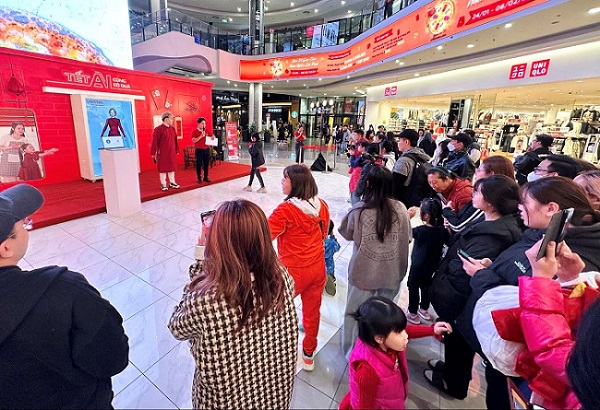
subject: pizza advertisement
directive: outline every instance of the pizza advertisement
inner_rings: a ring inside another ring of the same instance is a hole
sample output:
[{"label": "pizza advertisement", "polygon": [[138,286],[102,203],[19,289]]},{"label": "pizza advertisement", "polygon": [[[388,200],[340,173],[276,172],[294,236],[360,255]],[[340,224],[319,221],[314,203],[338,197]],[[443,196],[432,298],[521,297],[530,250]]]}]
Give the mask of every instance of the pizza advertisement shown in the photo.
[{"label": "pizza advertisement", "polygon": [[336,47],[336,51],[312,53],[303,55],[285,56],[272,59],[241,59],[240,64],[240,79],[251,81],[343,76],[352,72],[399,56],[404,53],[434,41],[472,29],[506,16],[548,2],[548,0],[436,0],[427,2],[423,0],[423,6],[389,24],[382,24],[382,28],[365,38],[345,48],[341,45]]},{"label": "pizza advertisement", "polygon": [[129,68],[133,68],[127,0],[106,0],[94,2],[66,2],[62,0],[3,0],[0,9],[0,47],[10,48],[92,63]]}]

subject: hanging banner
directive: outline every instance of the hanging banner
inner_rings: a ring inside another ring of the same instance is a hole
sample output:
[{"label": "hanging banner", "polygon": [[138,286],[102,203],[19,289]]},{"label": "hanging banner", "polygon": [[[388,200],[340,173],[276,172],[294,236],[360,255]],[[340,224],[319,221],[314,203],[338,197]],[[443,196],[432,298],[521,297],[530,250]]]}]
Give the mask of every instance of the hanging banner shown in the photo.
[{"label": "hanging banner", "polygon": [[239,160],[239,144],[237,130],[237,122],[226,122],[226,139],[228,154],[228,160]]},{"label": "hanging banner", "polygon": [[[467,1],[449,0],[436,0],[428,2],[418,9],[388,24],[382,24],[382,28],[365,38],[344,49],[333,52],[323,52],[277,58],[240,61],[240,79],[250,81],[308,78],[327,76],[340,76],[381,62],[441,39],[470,30],[495,20],[547,2],[548,0],[474,0]],[[332,29],[331,34],[332,42],[334,33]],[[313,32],[313,41],[317,32]]]}]

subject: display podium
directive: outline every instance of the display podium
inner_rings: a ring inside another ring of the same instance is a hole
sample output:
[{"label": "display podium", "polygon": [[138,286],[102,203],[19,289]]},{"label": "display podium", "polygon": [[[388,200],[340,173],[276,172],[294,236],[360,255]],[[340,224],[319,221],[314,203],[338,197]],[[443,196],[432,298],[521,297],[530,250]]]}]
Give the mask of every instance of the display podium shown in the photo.
[{"label": "display podium", "polygon": [[141,200],[137,162],[137,151],[134,149],[99,149],[102,166],[105,201],[108,215],[123,218],[141,212]]}]

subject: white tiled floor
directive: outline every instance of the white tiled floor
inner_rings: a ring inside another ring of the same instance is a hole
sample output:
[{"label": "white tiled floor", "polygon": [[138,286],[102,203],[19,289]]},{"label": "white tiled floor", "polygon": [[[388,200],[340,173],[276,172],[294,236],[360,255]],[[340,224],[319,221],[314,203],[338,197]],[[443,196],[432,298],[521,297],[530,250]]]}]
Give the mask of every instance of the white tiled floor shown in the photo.
[{"label": "white tiled floor", "polygon": [[[191,387],[194,365],[186,343],[176,341],[166,328],[166,324],[187,280],[187,269],[192,261],[193,247],[199,233],[200,212],[214,208],[222,201],[239,197],[255,201],[269,215],[282,199],[280,184],[283,167],[293,162],[290,151],[278,151],[276,146],[268,144],[265,153],[268,171],[262,174],[269,194],[242,191],[247,182],[246,177],[147,202],[142,205],[143,213],[122,219],[100,214],[32,231],[29,250],[20,264],[24,269],[53,264],[64,265],[83,274],[121,313],[130,343],[130,364],[122,373],[113,378],[114,408],[191,408]],[[335,297],[324,295],[315,372],[307,373],[298,369],[291,408],[336,408],[348,389],[347,364],[340,348],[340,328],[342,323],[347,287],[347,267],[353,247],[338,234],[342,249],[336,256],[336,271],[338,291]],[[476,364],[469,397],[463,401],[452,400],[429,387],[422,375],[427,359],[441,357],[442,346],[431,338],[410,341],[408,353],[410,372],[410,394],[406,405],[410,408],[483,408],[485,404],[481,383],[483,378],[480,366]],[[314,173],[321,196],[329,205],[333,221],[338,226],[349,207],[347,166],[342,162],[333,173]],[[406,287],[403,283],[399,304],[405,307],[407,302]],[[311,164],[313,155],[307,155],[306,163]],[[248,154],[244,155],[241,162],[248,163]],[[298,298],[295,306],[301,307]],[[255,180],[255,190],[260,187]]]}]

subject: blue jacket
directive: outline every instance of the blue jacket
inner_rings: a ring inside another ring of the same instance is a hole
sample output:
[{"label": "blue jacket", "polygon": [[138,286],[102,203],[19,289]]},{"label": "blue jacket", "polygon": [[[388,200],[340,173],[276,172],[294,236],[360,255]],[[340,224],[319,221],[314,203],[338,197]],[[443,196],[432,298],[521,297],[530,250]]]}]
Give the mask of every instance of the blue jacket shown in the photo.
[{"label": "blue jacket", "polygon": [[326,272],[329,273],[335,273],[335,263],[333,257],[335,253],[339,251],[342,248],[334,235],[329,235],[324,241],[325,250],[325,254]]}]

